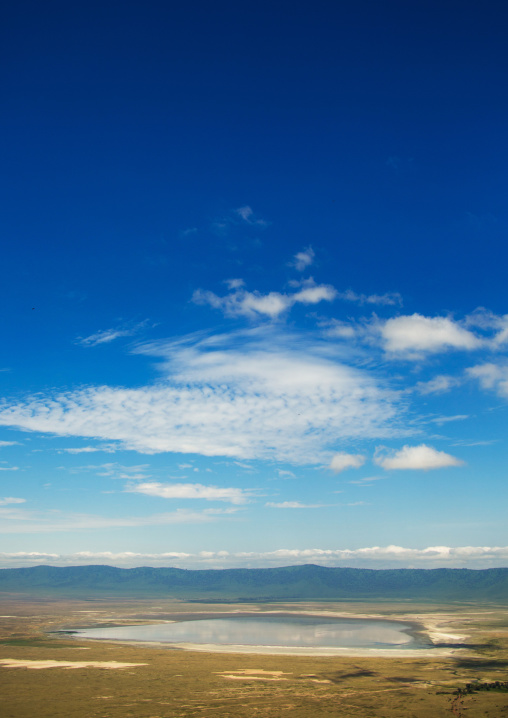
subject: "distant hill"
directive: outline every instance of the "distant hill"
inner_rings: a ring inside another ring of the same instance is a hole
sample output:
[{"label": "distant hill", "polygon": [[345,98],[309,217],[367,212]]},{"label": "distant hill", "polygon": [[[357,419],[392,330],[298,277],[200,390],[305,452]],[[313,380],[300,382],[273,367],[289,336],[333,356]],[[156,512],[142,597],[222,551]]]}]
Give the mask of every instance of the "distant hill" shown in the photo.
[{"label": "distant hill", "polygon": [[459,569],[401,569],[379,570],[348,568],[333,568],[310,565],[260,569],[188,570],[174,568],[157,568],[145,567],[125,569],[101,565],[66,567],[40,566],[26,568],[0,569],[0,592],[81,598],[106,597],[164,597],[191,600],[249,600],[264,601],[291,600],[359,600],[408,599],[424,601],[451,602],[485,601],[508,604],[508,568],[497,568],[481,570]]}]

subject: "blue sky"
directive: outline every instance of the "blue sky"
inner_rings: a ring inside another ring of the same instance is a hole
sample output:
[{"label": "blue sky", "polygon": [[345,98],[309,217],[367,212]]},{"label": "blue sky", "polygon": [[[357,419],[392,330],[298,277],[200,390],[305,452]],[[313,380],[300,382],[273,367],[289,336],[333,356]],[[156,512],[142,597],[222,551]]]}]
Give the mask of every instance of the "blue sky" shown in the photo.
[{"label": "blue sky", "polygon": [[168,3],[156,2],[18,3],[2,12],[2,219],[0,467],[0,565],[107,563],[121,566],[170,565],[192,568],[310,563],[372,567],[507,566],[506,492],[508,390],[507,185],[505,12],[500,3],[364,2],[353,3]]}]

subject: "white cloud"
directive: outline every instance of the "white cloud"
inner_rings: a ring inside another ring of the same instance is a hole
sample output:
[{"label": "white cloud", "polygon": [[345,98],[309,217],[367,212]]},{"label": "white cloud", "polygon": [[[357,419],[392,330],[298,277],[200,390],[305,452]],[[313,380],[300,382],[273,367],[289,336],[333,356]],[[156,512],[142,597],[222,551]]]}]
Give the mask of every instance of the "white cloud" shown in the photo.
[{"label": "white cloud", "polygon": [[396,292],[391,292],[380,295],[376,294],[369,295],[359,294],[349,289],[344,292],[339,292],[337,296],[343,300],[362,305],[367,304],[390,306],[398,305],[402,305],[402,298],[400,294]]},{"label": "white cloud", "polygon": [[323,329],[323,333],[326,337],[335,338],[346,340],[353,339],[357,336],[357,327],[348,322],[342,321],[333,318],[331,319],[321,319],[318,324]]},{"label": "white cloud", "polygon": [[168,550],[157,553],[122,551],[82,551],[66,554],[32,551],[8,552],[0,553],[0,565],[4,567],[20,567],[47,564],[64,566],[73,565],[114,565],[122,567],[149,566],[175,566],[186,568],[276,567],[314,563],[323,566],[337,566],[375,568],[402,568],[420,566],[424,568],[476,568],[505,567],[508,562],[508,546],[461,546],[457,547],[441,546],[431,546],[423,548],[411,548],[394,545],[349,549],[332,548],[328,549],[315,548],[297,549],[284,548],[272,551],[260,552],[199,551],[193,553]]},{"label": "white cloud", "polygon": [[405,446],[400,450],[388,455],[377,451],[373,461],[383,468],[389,470],[411,469],[412,470],[424,470],[435,469],[454,466],[461,466],[465,463],[457,458],[442,451],[437,450],[424,444],[416,446]]},{"label": "white cloud", "polygon": [[275,292],[262,295],[258,292],[249,292],[239,287],[231,294],[221,297],[210,291],[197,289],[193,294],[192,301],[197,304],[206,304],[221,311],[227,316],[245,316],[252,319],[262,317],[276,318],[291,306],[288,296]]},{"label": "white cloud", "polygon": [[290,296],[291,304],[300,303],[308,305],[316,304],[322,301],[332,302],[336,295],[336,290],[330,285],[316,285],[308,283],[298,292]]},{"label": "white cloud", "polygon": [[401,316],[387,320],[380,328],[385,350],[391,353],[405,355],[409,358],[414,358],[426,353],[440,352],[450,349],[472,350],[482,347],[482,340],[456,322],[446,317],[426,317],[416,313],[410,316]]},{"label": "white cloud", "polygon": [[126,491],[133,493],[137,493],[169,499],[203,499],[209,501],[224,501],[236,504],[243,504],[248,502],[251,496],[251,492],[236,488],[224,488],[199,484],[163,484],[155,482],[146,482],[127,487]]},{"label": "white cloud", "polygon": [[329,468],[338,473],[350,468],[360,468],[365,462],[365,457],[361,455],[355,455],[342,452],[338,452],[332,458]]},{"label": "white cloud", "polygon": [[18,504],[25,503],[26,499],[22,498],[8,497],[1,497],[0,500],[0,506],[2,506],[12,504]]},{"label": "white cloud", "polygon": [[268,318],[274,320],[287,311],[296,304],[313,305],[323,301],[333,301],[337,291],[330,285],[317,285],[309,279],[299,291],[291,294],[284,294],[276,291],[263,294],[257,291],[249,292],[241,285],[234,285],[230,294],[221,297],[210,291],[198,289],[193,293],[192,301],[197,304],[206,304],[223,312],[226,316],[235,317],[242,316],[252,319]]},{"label": "white cloud", "polygon": [[250,206],[244,206],[233,210],[234,214],[238,216],[242,221],[250,225],[259,226],[257,227],[265,228],[269,223],[262,219],[256,217],[254,212]]},{"label": "white cloud", "polygon": [[467,369],[467,374],[471,377],[478,380],[482,388],[495,391],[500,397],[508,398],[508,364],[485,363]]},{"label": "white cloud", "polygon": [[[351,345],[353,340],[372,349],[380,346],[390,358],[401,358],[405,360],[420,360],[431,354],[447,352],[451,350],[499,352],[505,347],[508,341],[508,315],[498,316],[484,310],[478,310],[460,321],[447,317],[429,317],[419,314],[397,316],[387,319],[381,319],[374,313],[371,318],[345,319],[319,317],[317,323],[326,337],[341,339]],[[441,393],[461,384],[463,379],[442,374],[427,382],[419,381],[413,389],[421,394]],[[335,292],[335,298],[365,303],[389,304],[388,299],[393,295],[360,295],[349,290],[345,293]]]},{"label": "white cloud", "polygon": [[4,404],[0,411],[0,424],[55,435],[93,438],[107,442],[120,442],[123,447],[145,453],[172,452],[231,457],[238,460],[261,459],[278,460],[296,464],[329,462],[336,442],[353,438],[382,438],[409,435],[410,431],[395,424],[399,398],[379,385],[377,377],[364,370],[348,367],[335,358],[330,349],[299,334],[284,333],[264,328],[225,336],[189,337],[172,342],[156,342],[138,347],[138,353],[161,357],[162,380],[152,385],[134,388],[99,386],[35,397],[15,404]]},{"label": "white cloud", "polygon": [[292,265],[297,271],[301,272],[303,271],[314,262],[315,253],[311,246],[310,246],[294,255],[293,261],[289,263],[291,267]]},{"label": "white cloud", "polygon": [[8,446],[19,445],[19,442],[13,441],[0,441],[0,448],[6,447]]},{"label": "white cloud", "polygon": [[18,471],[20,467],[16,466],[8,466],[6,467],[0,467],[0,471]]}]

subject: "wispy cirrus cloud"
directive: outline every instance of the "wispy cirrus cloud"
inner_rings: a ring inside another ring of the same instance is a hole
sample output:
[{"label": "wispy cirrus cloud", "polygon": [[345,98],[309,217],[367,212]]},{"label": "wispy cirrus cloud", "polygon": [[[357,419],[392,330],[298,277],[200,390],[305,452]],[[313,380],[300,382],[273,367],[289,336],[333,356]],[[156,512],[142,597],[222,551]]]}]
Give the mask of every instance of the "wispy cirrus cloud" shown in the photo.
[{"label": "wispy cirrus cloud", "polygon": [[448,392],[453,388],[459,386],[462,382],[462,378],[445,375],[438,375],[432,379],[424,382],[420,381],[415,385],[414,390],[422,395],[437,394]]},{"label": "wispy cirrus cloud", "polygon": [[296,478],[295,474],[292,471],[284,469],[277,469],[277,473],[280,479],[292,479]]},{"label": "wispy cirrus cloud", "polygon": [[73,455],[85,453],[94,453],[98,452],[111,453],[115,453],[119,447],[112,444],[102,444],[104,445],[92,446],[77,447],[63,448],[59,448],[58,451],[60,453],[67,453]]},{"label": "wispy cirrus cloud", "polygon": [[430,418],[429,421],[436,424],[441,425],[451,422],[460,421],[470,418],[470,415],[460,414],[462,415],[440,416],[435,416]]},{"label": "wispy cirrus cloud", "polygon": [[98,476],[114,479],[126,480],[143,480],[151,478],[146,472],[150,468],[149,464],[123,465],[116,462],[107,462],[100,464],[93,464],[78,466],[73,466],[68,469],[69,473],[76,474],[89,473],[93,473]]},{"label": "wispy cirrus cloud", "polygon": [[195,335],[168,342],[154,342],[139,346],[136,351],[160,359],[162,379],[155,384],[133,389],[101,386],[51,394],[3,406],[0,411],[0,424],[57,435],[94,438],[107,442],[118,442],[124,447],[144,453],[173,452],[232,457],[236,459],[273,459],[297,464],[329,462],[338,442],[354,438],[384,438],[411,434],[397,420],[404,408],[398,404],[398,397],[381,384],[378,377],[364,370],[348,366],[327,346],[305,335],[264,329],[224,335]]},{"label": "wispy cirrus cloud", "polygon": [[150,468],[148,464],[128,465],[124,465],[114,462],[109,462],[92,468],[96,470],[98,476],[106,477],[114,479],[127,480],[144,480],[149,478],[146,472]]},{"label": "wispy cirrus cloud", "polygon": [[350,289],[349,289],[344,292],[339,292],[337,295],[338,298],[352,303],[356,303],[360,305],[366,305],[395,306],[403,304],[402,296],[397,292],[390,292],[382,294],[374,294],[368,295],[361,293],[359,294]]},{"label": "wispy cirrus cloud", "polygon": [[14,504],[21,504],[26,502],[26,499],[22,498],[10,497],[0,497],[0,506],[2,506]]},{"label": "wispy cirrus cloud", "polygon": [[73,532],[77,530],[94,530],[183,524],[206,523],[231,516],[232,509],[206,509],[199,511],[179,508],[174,511],[147,515],[133,516],[108,516],[84,513],[56,511],[34,511],[0,506],[0,534],[23,533],[34,533]]},{"label": "wispy cirrus cloud", "polygon": [[148,325],[148,320],[143,321],[133,325],[123,325],[119,327],[98,331],[86,337],[81,337],[77,338],[75,343],[85,346],[97,346],[103,344],[108,344],[119,338],[126,337],[132,337]]},{"label": "wispy cirrus cloud", "polygon": [[370,486],[373,482],[381,480],[386,477],[380,476],[370,476],[359,479],[351,480],[347,483],[361,486]]},{"label": "wispy cirrus cloud", "polygon": [[284,501],[282,502],[266,502],[265,505],[270,508],[289,509],[308,509],[321,508],[325,505],[321,504],[305,504],[298,501]]},{"label": "wispy cirrus cloud", "polygon": [[[443,374],[397,394],[373,363],[393,359],[423,360],[427,356],[453,349],[467,351],[497,351],[503,318],[481,311],[459,322],[449,317],[428,317],[418,314],[382,319],[328,320],[328,333],[318,337],[314,330],[291,331],[282,323],[262,321],[250,329],[220,334],[199,333],[170,340],[139,344],[130,351],[159,359],[161,380],[142,387],[91,386],[69,391],[47,393],[19,401],[4,402],[0,409],[0,424],[25,430],[105,442],[99,450],[131,449],[144,453],[172,452],[230,457],[239,460],[264,459],[300,463],[330,464],[338,449],[352,440],[404,437],[416,433],[415,423],[402,426],[401,419],[412,394],[438,394],[463,381]],[[222,297],[210,292],[193,297],[217,307],[228,316],[262,320],[276,319],[297,304],[309,306],[331,301],[337,294],[335,287],[315,283],[312,279],[294,281],[287,292],[248,292],[239,278],[228,280],[229,292]],[[468,375],[479,380],[482,388],[503,393],[506,381],[503,363],[499,362],[470,367]],[[69,453],[93,453],[95,445],[65,449]],[[358,468],[358,460],[343,467],[336,457],[333,469]],[[138,479],[150,478],[140,473]]]},{"label": "wispy cirrus cloud", "polygon": [[165,484],[157,482],[145,482],[129,485],[125,490],[131,493],[136,493],[168,499],[200,499],[210,501],[220,501],[229,502],[233,504],[244,504],[251,500],[252,495],[251,491],[233,487],[225,488],[214,486],[208,486],[197,483],[184,483]]}]

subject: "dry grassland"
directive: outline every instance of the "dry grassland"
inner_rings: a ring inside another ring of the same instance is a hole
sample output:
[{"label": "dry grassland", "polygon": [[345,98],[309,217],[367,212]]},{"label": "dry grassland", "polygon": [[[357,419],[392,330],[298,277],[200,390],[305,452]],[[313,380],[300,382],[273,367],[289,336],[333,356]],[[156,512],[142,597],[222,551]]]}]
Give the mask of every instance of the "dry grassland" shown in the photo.
[{"label": "dry grassland", "polygon": [[[454,691],[476,680],[487,682],[508,680],[508,610],[493,606],[438,606],[405,604],[298,604],[245,606],[188,604],[167,600],[29,601],[21,597],[7,596],[0,598],[0,683],[3,718],[177,718],[318,718],[330,716],[344,718],[435,718],[455,716],[508,718],[508,693],[485,691],[458,697]],[[48,636],[46,632],[86,626],[166,620],[187,613],[230,613],[234,611],[324,611],[359,616],[373,615],[422,622],[433,635],[433,640],[457,652],[453,655],[433,658],[347,657],[326,657],[199,652],[132,644],[98,642]],[[448,643],[461,637],[463,647],[458,650]]]}]

